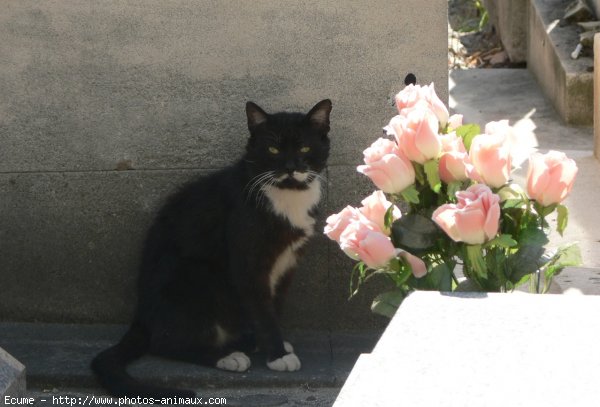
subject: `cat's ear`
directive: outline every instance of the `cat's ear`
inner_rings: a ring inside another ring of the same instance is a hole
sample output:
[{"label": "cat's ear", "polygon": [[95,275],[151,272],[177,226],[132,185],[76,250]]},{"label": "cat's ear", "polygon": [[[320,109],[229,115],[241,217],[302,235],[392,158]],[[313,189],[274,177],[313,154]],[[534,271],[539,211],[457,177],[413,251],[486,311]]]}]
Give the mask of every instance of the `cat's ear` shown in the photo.
[{"label": "cat's ear", "polygon": [[307,118],[311,125],[325,132],[328,132],[330,128],[329,126],[330,122],[329,119],[330,113],[332,109],[332,103],[330,99],[325,99],[316,104],[309,112],[307,115]]},{"label": "cat's ear", "polygon": [[253,128],[267,121],[268,115],[265,111],[253,102],[248,101],[246,105],[246,113],[248,121],[248,127]]}]

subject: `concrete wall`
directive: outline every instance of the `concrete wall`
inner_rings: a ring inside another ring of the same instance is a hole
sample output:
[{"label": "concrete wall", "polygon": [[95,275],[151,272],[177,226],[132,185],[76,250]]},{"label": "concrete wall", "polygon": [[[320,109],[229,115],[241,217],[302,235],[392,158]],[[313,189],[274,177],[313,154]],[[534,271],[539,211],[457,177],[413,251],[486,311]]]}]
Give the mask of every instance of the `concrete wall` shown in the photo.
[{"label": "concrete wall", "polygon": [[591,126],[593,122],[593,74],[587,69],[594,64],[591,57],[583,57],[573,60],[570,55],[579,40],[579,33],[577,27],[573,25],[567,25],[563,26],[558,23],[564,15],[564,0],[531,0],[528,15],[529,20],[528,41],[528,68],[534,75],[544,93],[553,104],[559,114],[565,122],[571,125]]},{"label": "concrete wall", "polygon": [[588,0],[588,2],[592,7],[596,15],[596,17],[600,16],[600,0]]},{"label": "concrete wall", "polygon": [[490,20],[501,39],[504,48],[512,62],[525,62],[527,58],[527,32],[528,28],[527,23],[528,2],[521,0],[484,0],[484,4],[489,14]]},{"label": "concrete wall", "polygon": [[[143,235],[158,205],[173,189],[190,178],[225,165],[241,154],[246,136],[244,102],[254,100],[268,110],[306,110],[325,96],[333,100],[331,165],[322,218],[350,203],[355,205],[373,187],[355,172],[362,150],[375,139],[394,112],[389,101],[410,71],[423,83],[435,82],[439,95],[447,101],[447,4],[445,0],[301,1],[174,1],[138,0],[93,2],[69,0],[44,1],[6,0],[0,4],[0,211],[0,320],[45,321],[126,322],[131,315],[138,254]],[[367,309],[373,293],[347,304],[348,276],[352,266],[332,243],[319,235],[298,272],[285,322],[288,326],[321,329],[363,328],[382,325]]]},{"label": "concrete wall", "polygon": [[596,33],[594,37],[594,76],[593,80],[594,86],[594,99],[593,103],[594,109],[594,154],[596,158],[600,160],[600,33]]}]

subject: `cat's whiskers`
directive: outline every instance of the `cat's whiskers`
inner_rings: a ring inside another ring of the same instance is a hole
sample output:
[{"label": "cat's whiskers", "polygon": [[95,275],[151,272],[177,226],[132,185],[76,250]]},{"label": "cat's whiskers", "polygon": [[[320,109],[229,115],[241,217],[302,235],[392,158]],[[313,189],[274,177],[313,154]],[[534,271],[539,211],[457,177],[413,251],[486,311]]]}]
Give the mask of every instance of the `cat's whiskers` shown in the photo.
[{"label": "cat's whiskers", "polygon": [[266,180],[261,187],[260,190],[261,193],[257,202],[257,207],[265,206],[266,209],[267,197],[264,191],[269,187],[271,187],[275,185],[279,182],[274,175],[271,178]]},{"label": "cat's whiskers", "polygon": [[251,179],[247,184],[244,189],[248,191],[248,195],[251,195],[254,189],[265,179],[273,175],[273,171],[268,171],[261,173]]},{"label": "cat's whiskers", "polygon": [[318,172],[311,170],[307,170],[308,174],[314,178],[312,179],[319,179],[317,180],[321,181],[322,185],[325,185],[327,181],[327,177]]},{"label": "cat's whiskers", "polygon": [[250,180],[245,189],[249,189],[246,198],[246,203],[256,191],[257,195],[257,204],[263,199],[264,191],[263,193],[264,184],[268,182],[273,179],[275,171],[266,171],[256,176]]}]

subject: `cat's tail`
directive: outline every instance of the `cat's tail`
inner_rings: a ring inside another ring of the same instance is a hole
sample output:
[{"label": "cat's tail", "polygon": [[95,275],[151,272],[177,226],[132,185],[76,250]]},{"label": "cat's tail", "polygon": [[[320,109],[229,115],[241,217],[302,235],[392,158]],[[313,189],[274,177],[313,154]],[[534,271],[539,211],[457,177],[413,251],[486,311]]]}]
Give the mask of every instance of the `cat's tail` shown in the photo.
[{"label": "cat's tail", "polygon": [[126,365],[139,358],[149,350],[149,338],[143,327],[139,324],[134,322],[118,344],[101,352],[92,360],[91,367],[95,373],[101,385],[109,391],[115,397],[148,398],[154,398],[158,403],[160,399],[176,397],[189,398],[195,397],[195,393],[190,390],[183,390],[159,387],[142,383],[130,376],[126,370]]}]

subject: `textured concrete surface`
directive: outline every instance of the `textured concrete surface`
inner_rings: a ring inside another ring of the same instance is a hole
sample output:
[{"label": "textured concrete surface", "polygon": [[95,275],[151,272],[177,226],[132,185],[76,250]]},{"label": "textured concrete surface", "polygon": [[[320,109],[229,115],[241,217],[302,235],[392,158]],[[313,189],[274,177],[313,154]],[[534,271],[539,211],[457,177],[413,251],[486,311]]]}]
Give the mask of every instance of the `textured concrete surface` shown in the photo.
[{"label": "textured concrete surface", "polygon": [[[600,268],[596,267],[594,268],[586,267],[582,268],[578,267],[571,267],[566,269],[552,280],[567,294],[580,292],[581,294],[590,295],[600,295]],[[574,288],[575,290],[569,290],[569,288]]]},{"label": "textured concrete surface", "polygon": [[4,401],[6,396],[15,397],[24,396],[26,389],[26,373],[25,366],[0,346],[0,405],[5,405]]},{"label": "textured concrete surface", "polygon": [[527,22],[528,2],[521,0],[484,0],[484,4],[489,14],[490,21],[494,26],[501,39],[503,47],[507,53],[511,62],[525,62],[527,57]]},{"label": "textured concrete surface", "polygon": [[600,323],[596,311],[600,306],[600,296],[533,295],[527,294],[443,294],[428,292],[418,292],[411,295],[403,304],[371,354],[361,358],[342,389],[334,406],[381,406],[408,405],[416,407],[441,405],[448,406],[592,406],[600,399],[600,389],[597,385],[596,373],[600,368],[600,349],[597,345]]},{"label": "textured concrete surface", "polygon": [[[347,334],[318,331],[293,331],[286,335],[302,362],[302,370],[292,373],[273,372],[267,368],[262,355],[251,355],[253,365],[249,371],[239,374],[156,358],[145,357],[132,365],[130,371],[134,376],[144,380],[174,386],[196,389],[199,395],[208,397],[225,396],[248,397],[268,394],[272,397],[264,399],[273,401],[275,396],[292,399],[304,396],[304,401],[312,401],[307,405],[330,405],[347,377],[359,354],[371,351],[379,335],[373,332]],[[92,376],[89,364],[93,356],[99,351],[115,343],[124,331],[125,326],[115,325],[76,325],[32,323],[0,323],[0,342],[27,365],[29,390],[28,395],[42,396],[44,390],[51,391],[45,395],[70,394],[73,388],[81,394],[105,394]],[[318,402],[327,395],[328,404]]]},{"label": "textured concrete surface", "polygon": [[600,33],[597,33],[594,38],[594,155],[600,160]]},{"label": "textured concrete surface", "polygon": [[559,20],[563,17],[565,7],[569,4],[569,0],[531,0],[529,8],[528,68],[532,71],[545,95],[552,101],[560,116],[568,123],[575,125],[593,125],[593,74],[588,69],[593,67],[593,61],[591,57],[587,56],[574,60],[569,57],[579,42],[578,29],[576,25],[561,25]]},{"label": "textured concrete surface", "polygon": [[596,17],[600,16],[600,0],[589,0],[589,2],[595,11]]},{"label": "textured concrete surface", "polygon": [[463,115],[466,122],[478,123],[482,127],[489,121],[507,119],[528,137],[533,137],[541,149],[582,150],[591,151],[593,144],[592,128],[583,126],[570,126],[562,120],[537,83],[534,75],[528,69],[474,69],[472,70],[456,70],[451,72],[450,81],[450,97],[449,104],[452,110]]},{"label": "textured concrete surface", "polygon": [[[441,99],[447,99],[446,40],[446,2],[439,0],[424,3],[417,0],[337,3],[312,0],[284,4],[270,0],[224,4],[207,1],[110,1],[94,3],[72,0],[45,2],[9,0],[0,4],[0,177],[0,281],[0,320],[84,322],[125,322],[129,318],[134,300],[133,288],[140,245],[152,215],[166,195],[188,179],[226,165],[241,154],[247,135],[244,103],[251,99],[268,110],[307,110],[325,96],[333,99],[331,164],[337,180],[354,176],[362,153],[394,113],[390,98],[402,87],[406,73],[415,73],[420,83],[434,82]],[[348,269],[332,269],[338,264],[330,259],[331,247],[325,236],[318,236],[298,271],[283,324],[312,329],[381,327],[366,306],[346,304]],[[320,228],[327,215],[353,200],[354,184],[347,190],[337,189],[335,198],[323,201]],[[421,27],[428,26],[428,35],[423,37]]]},{"label": "textured concrete surface", "polygon": [[[2,2],[0,17],[0,55],[0,135],[4,146],[0,163],[1,172],[112,169],[125,159],[138,169],[216,167],[228,164],[231,152],[241,150],[246,136],[244,106],[247,99],[255,100],[266,109],[307,109],[326,96],[334,101],[333,135],[344,138],[333,151],[332,164],[346,163],[388,116],[390,96],[403,87],[404,76],[412,71],[422,83],[436,82],[441,98],[447,98],[445,57],[446,3],[441,0],[425,2],[416,0],[339,3],[310,0],[283,5],[276,1],[224,4],[207,1],[109,1],[93,4],[76,0],[45,2],[11,0]],[[428,26],[428,36],[419,35],[424,25]]]},{"label": "textured concrete surface", "polygon": [[[277,388],[273,387],[261,388],[210,389],[199,392],[198,396],[201,400],[197,400],[199,405],[225,405],[233,407],[290,407],[294,406],[321,407],[331,407],[339,391],[338,387],[311,387],[307,385],[294,386],[296,387]],[[59,390],[55,389],[51,391],[30,391],[27,396],[34,397],[33,407],[50,407],[55,400],[72,400],[76,403],[86,401],[85,405],[91,407],[101,407],[107,404],[106,395],[99,393],[90,394],[79,389],[64,388]],[[112,404],[118,405],[119,399],[113,399]]]},{"label": "textured concrete surface", "polygon": [[0,174],[0,194],[2,198],[2,221],[0,245],[2,253],[0,295],[3,299],[0,308],[0,320],[60,321],[128,319],[132,310],[138,258],[145,231],[151,221],[156,205],[171,191],[190,176],[188,171],[159,171],[150,173],[141,171]]}]

